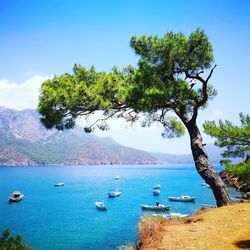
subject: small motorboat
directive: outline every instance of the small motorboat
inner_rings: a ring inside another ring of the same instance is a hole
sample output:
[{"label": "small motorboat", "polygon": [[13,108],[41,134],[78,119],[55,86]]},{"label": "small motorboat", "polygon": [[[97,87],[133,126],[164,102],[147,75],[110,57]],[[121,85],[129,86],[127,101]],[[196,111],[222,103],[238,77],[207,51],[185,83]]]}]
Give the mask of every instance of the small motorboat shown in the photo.
[{"label": "small motorboat", "polygon": [[205,204],[207,203],[202,203],[200,209],[203,210],[211,208],[216,208],[216,206],[215,205]]},{"label": "small motorboat", "polygon": [[114,178],[115,180],[119,180],[121,178],[119,176],[115,176]]},{"label": "small motorboat", "polygon": [[157,189],[153,191],[153,195],[156,196],[160,195],[160,191],[161,190]]},{"label": "small motorboat", "polygon": [[230,199],[233,204],[236,203],[244,202],[244,199],[240,197],[230,197]]},{"label": "small motorboat", "polygon": [[58,183],[53,185],[55,186],[53,187],[60,187],[64,186],[64,183]]},{"label": "small motorboat", "polygon": [[113,198],[117,197],[121,195],[121,191],[120,193],[118,186],[118,182],[116,181],[115,180],[116,186],[116,188],[109,191],[108,194],[108,198]]},{"label": "small motorboat", "polygon": [[174,213],[168,213],[166,214],[152,214],[152,216],[156,217],[160,217],[172,219],[179,218],[184,218],[189,216],[188,214]]},{"label": "small motorboat", "polygon": [[106,204],[105,206],[104,202],[95,202],[95,205],[98,210],[106,211],[107,209]]},{"label": "small motorboat", "polygon": [[208,187],[206,188],[211,188],[210,185],[204,182],[200,184],[202,185],[200,186]]},{"label": "small motorboat", "polygon": [[153,189],[160,189],[162,187],[160,186],[162,185],[158,184],[154,186]]},{"label": "small motorboat", "polygon": [[113,198],[117,197],[121,195],[121,192],[117,191],[110,191],[108,194],[108,198]]},{"label": "small motorboat", "polygon": [[10,204],[12,202],[17,202],[22,200],[24,196],[23,194],[18,191],[14,191],[14,193],[13,191],[10,197],[9,196],[9,200]]},{"label": "small motorboat", "polygon": [[169,201],[173,201],[186,202],[194,202],[196,198],[197,197],[185,196],[187,195],[183,195],[179,197],[171,196],[168,197]]},{"label": "small motorboat", "polygon": [[167,206],[162,204],[159,204],[155,205],[141,205],[141,209],[146,210],[155,211],[162,212],[169,211],[169,206]]}]

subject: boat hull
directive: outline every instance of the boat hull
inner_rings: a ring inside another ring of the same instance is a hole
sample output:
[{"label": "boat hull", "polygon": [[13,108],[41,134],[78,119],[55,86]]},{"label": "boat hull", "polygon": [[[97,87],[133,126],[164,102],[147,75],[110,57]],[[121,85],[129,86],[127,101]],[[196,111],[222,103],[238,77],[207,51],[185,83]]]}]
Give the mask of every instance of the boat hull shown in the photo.
[{"label": "boat hull", "polygon": [[174,197],[169,197],[169,199],[168,197],[169,201],[182,202],[195,202],[195,197],[186,198]]},{"label": "boat hull", "polygon": [[207,209],[214,208],[217,206],[213,205],[202,203],[200,209],[203,210]]},{"label": "boat hull", "polygon": [[24,195],[19,195],[21,196],[14,198],[16,197],[9,197],[9,203],[15,202],[19,202],[19,201],[23,200]]},{"label": "boat hull", "polygon": [[160,189],[161,187],[162,186],[158,184],[154,186],[153,189]]},{"label": "boat hull", "polygon": [[103,211],[106,211],[107,209],[107,208],[104,204],[103,202],[96,202],[95,205],[96,205],[96,209]]},{"label": "boat hull", "polygon": [[108,194],[108,198],[112,198],[119,197],[121,194],[121,192],[111,192],[109,193]]},{"label": "boat hull", "polygon": [[141,205],[141,209],[145,210],[154,211],[158,211],[162,212],[169,211],[169,207],[167,206],[161,206],[163,205],[159,206],[153,206],[145,205]]},{"label": "boat hull", "polygon": [[64,185],[64,183],[58,183],[53,186],[55,187],[63,187]]},{"label": "boat hull", "polygon": [[156,196],[160,195],[160,190],[155,190],[153,193],[154,196]]},{"label": "boat hull", "polygon": [[167,218],[169,219],[184,218],[189,216],[188,214],[174,213],[170,213],[166,214],[152,214],[152,216],[157,217]]}]

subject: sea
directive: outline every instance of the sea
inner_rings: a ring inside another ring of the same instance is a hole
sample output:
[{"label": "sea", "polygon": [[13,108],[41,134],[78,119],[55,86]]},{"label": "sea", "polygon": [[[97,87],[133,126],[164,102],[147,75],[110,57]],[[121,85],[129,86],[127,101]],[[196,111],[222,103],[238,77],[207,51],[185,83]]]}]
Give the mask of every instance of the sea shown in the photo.
[{"label": "sea", "polygon": [[[8,227],[12,234],[20,234],[25,242],[34,249],[39,250],[112,250],[129,243],[135,243],[138,239],[137,229],[140,217],[149,212],[141,211],[141,205],[153,205],[157,202],[171,206],[169,211],[188,214],[195,213],[200,207],[202,203],[216,204],[211,189],[201,185],[203,181],[195,169],[193,164],[170,164],[168,165],[134,165],[70,166],[0,167],[0,231]],[[172,202],[168,201],[168,196],[178,196],[181,195],[196,196],[196,201],[192,203]],[[24,195],[24,199],[16,203],[8,203],[8,197],[12,191],[21,191]],[[107,193],[117,187],[122,193],[120,197],[108,198]],[[96,210],[95,201],[104,201],[107,206],[107,211]],[[161,184],[161,194],[153,197],[153,187],[157,184]],[[239,194],[230,188],[229,193],[233,196]],[[60,182],[64,183],[64,187],[53,187]],[[220,171],[220,165],[215,165],[216,170]],[[120,180],[115,180],[114,176],[119,176]]]}]

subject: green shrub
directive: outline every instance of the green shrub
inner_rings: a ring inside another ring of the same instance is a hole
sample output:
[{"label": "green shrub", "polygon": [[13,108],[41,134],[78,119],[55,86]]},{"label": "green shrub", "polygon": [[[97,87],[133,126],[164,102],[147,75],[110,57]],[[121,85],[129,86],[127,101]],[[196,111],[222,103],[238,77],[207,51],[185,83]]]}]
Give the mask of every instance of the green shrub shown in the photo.
[{"label": "green shrub", "polygon": [[248,162],[243,162],[233,165],[227,165],[225,169],[230,173],[231,173],[236,176],[240,178],[240,180],[244,181],[245,182],[250,184],[250,163]]},{"label": "green shrub", "polygon": [[28,245],[21,243],[22,239],[20,235],[18,235],[15,237],[10,234],[10,231],[7,227],[3,232],[1,237],[0,238],[0,250],[31,250],[31,249]]}]

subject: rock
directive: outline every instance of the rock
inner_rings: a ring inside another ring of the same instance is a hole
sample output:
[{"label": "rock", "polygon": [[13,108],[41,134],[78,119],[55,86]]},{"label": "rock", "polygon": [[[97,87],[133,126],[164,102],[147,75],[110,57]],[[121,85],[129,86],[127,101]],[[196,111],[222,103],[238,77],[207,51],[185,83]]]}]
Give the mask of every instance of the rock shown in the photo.
[{"label": "rock", "polygon": [[[238,178],[240,177],[235,177],[233,174],[229,173],[225,170],[224,170],[220,172],[220,175],[223,181],[230,186],[240,191],[245,193],[250,192],[250,185],[245,182],[242,181]],[[242,197],[245,199],[246,199],[246,198]],[[250,198],[247,198],[248,199],[250,199]]]},{"label": "rock", "polygon": [[245,199],[250,199],[250,192],[248,192],[244,194],[243,197]]}]

